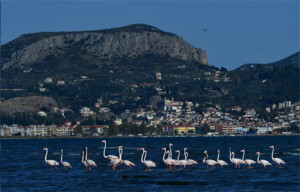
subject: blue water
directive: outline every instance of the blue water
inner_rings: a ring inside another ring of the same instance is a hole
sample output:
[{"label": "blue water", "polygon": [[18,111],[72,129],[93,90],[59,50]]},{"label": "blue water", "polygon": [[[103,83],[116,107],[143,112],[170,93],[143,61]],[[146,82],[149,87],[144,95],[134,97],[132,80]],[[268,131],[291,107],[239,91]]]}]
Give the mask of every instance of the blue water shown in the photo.
[{"label": "blue water", "polygon": [[[112,154],[117,155],[117,146],[124,145],[123,159],[130,160],[138,165],[131,169],[118,165],[115,172],[109,167],[107,159],[102,156],[103,148],[102,138],[76,139],[1,139],[1,191],[127,191],[300,191],[300,156],[299,136],[265,136],[257,137],[244,137],[211,137],[177,138],[107,138],[107,149],[106,154]],[[188,147],[189,157],[201,163],[194,167],[171,169],[167,169],[162,161],[162,147],[168,147],[169,142],[173,142],[173,158],[177,157],[174,151],[178,149],[182,151],[184,147]],[[230,163],[228,149],[230,145],[237,157],[241,157],[240,149],[246,149],[246,158],[256,160],[256,151],[261,151],[261,158],[269,161],[274,164],[266,170],[257,164],[251,170],[244,165],[241,169],[237,169]],[[44,161],[44,146],[49,148],[48,159],[54,159],[60,162],[60,148],[64,149],[64,160],[69,162],[74,167],[66,172],[60,165],[60,170],[50,170],[48,166]],[[221,149],[221,158],[230,164],[225,167],[207,168],[202,162],[204,149],[208,151],[210,159],[216,159],[217,155],[216,149]],[[89,159],[93,159],[99,166],[90,172],[85,170],[81,162],[81,152],[85,146],[89,146]],[[144,165],[140,161],[141,154],[140,147],[144,147],[148,152],[147,159],[155,161],[158,166],[152,170],[146,170]],[[284,160],[288,164],[282,168],[277,168],[271,159],[270,145],[275,145],[275,156]]]}]

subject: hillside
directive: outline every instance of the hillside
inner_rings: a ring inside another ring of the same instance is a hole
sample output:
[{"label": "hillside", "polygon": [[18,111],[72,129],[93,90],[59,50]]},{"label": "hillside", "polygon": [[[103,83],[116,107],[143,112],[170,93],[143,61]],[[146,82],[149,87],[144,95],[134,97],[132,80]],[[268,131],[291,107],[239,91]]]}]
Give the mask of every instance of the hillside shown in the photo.
[{"label": "hillside", "polygon": [[[37,96],[49,98],[49,103],[40,106],[39,100],[31,101],[33,106],[31,112],[36,112],[42,108],[50,111],[51,106],[71,109],[73,117],[79,116],[78,112],[80,108],[86,106],[97,112],[94,105],[100,97],[103,107],[109,107],[114,114],[119,114],[127,110],[134,111],[139,108],[152,108],[159,111],[158,104],[161,99],[166,98],[184,101],[190,101],[199,103],[200,107],[218,104],[225,108],[238,105],[245,109],[252,107],[263,113],[266,106],[286,100],[299,101],[299,67],[298,52],[293,56],[274,63],[274,67],[263,67],[259,65],[252,67],[244,67],[228,72],[225,68],[221,70],[208,64],[205,51],[189,44],[182,38],[149,25],[136,24],[124,27],[97,31],[36,33],[24,35],[4,45],[1,50],[2,76],[2,86],[1,95],[2,103],[7,103],[16,97],[25,99],[32,96]],[[19,104],[14,103],[14,108],[10,112],[24,112],[21,107],[22,101],[17,100]],[[282,63],[293,64],[288,65]]]},{"label": "hillside", "polygon": [[294,66],[295,67],[300,67],[300,52],[296,52],[296,53],[289,56],[281,60],[275,62],[263,64],[254,63],[246,64],[243,65],[236,69],[239,70],[246,70],[250,68],[257,67],[255,66],[266,67],[284,67],[290,65]]}]

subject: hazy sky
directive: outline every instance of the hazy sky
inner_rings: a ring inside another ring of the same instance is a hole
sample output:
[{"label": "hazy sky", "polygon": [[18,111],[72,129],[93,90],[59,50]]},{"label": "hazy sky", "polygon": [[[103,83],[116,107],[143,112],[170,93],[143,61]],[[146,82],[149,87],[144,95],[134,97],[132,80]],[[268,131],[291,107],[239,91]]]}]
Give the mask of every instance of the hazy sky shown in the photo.
[{"label": "hazy sky", "polygon": [[[1,43],[4,44],[14,39],[23,34],[28,33],[51,31],[70,31],[95,30],[123,26],[136,23],[142,23],[155,26],[165,31],[174,33],[182,37],[194,46],[206,50],[209,63],[218,67],[225,67],[229,69],[233,69],[245,63],[266,63],[276,61],[292,54],[300,50],[300,29],[299,18],[300,0],[235,1],[197,0],[190,1],[182,0],[173,1],[167,0],[143,1],[89,0],[91,1],[81,0],[47,0],[32,1],[18,0],[2,0],[1,9]],[[203,31],[203,28],[208,28],[207,32]]]}]

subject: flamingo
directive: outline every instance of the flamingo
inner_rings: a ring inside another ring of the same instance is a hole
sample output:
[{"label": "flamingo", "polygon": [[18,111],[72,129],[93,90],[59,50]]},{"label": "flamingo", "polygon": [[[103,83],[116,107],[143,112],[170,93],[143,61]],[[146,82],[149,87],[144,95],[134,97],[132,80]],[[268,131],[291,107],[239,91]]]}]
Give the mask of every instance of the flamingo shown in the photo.
[{"label": "flamingo", "polygon": [[180,160],[180,165],[183,165],[185,169],[186,164],[187,165],[191,165],[190,164],[187,160],[188,155],[186,151],[187,149],[188,148],[184,148],[184,153],[185,159],[184,160]]},{"label": "flamingo", "polygon": [[[146,160],[147,151],[143,148],[141,148],[139,149],[144,151],[143,152],[141,158],[141,162],[147,166],[147,169],[151,169],[151,167],[156,167],[156,163],[152,162],[154,161]],[[144,159],[143,157],[144,154]]]},{"label": "flamingo", "polygon": [[177,165],[181,165],[180,162],[179,158],[180,156],[180,152],[181,151],[177,150],[174,152],[178,153],[177,160],[175,162],[175,169]]},{"label": "flamingo", "polygon": [[169,150],[168,159],[167,157],[166,161],[170,168],[171,168],[173,164],[174,166],[176,162],[172,157],[172,149],[170,148],[174,145],[171,143],[169,145]]},{"label": "flamingo", "polygon": [[272,156],[271,154],[272,161],[276,163],[277,165],[277,167],[281,167],[281,164],[286,164],[282,159],[278,158],[274,158],[273,156],[274,150],[274,146],[272,146],[268,147],[272,149]]},{"label": "flamingo", "polygon": [[45,161],[49,166],[50,164],[50,168],[52,171],[52,167],[54,167],[58,170],[60,169],[57,167],[55,167],[59,165],[59,163],[57,161],[53,160],[47,160],[48,150],[48,148],[43,148],[43,150],[46,150],[45,157]]},{"label": "flamingo", "polygon": [[125,165],[130,167],[131,169],[131,166],[135,166],[135,164],[128,160],[122,160],[123,150],[123,146],[121,149],[121,153],[120,158],[121,162],[119,163],[124,163]]},{"label": "flamingo", "polygon": [[231,154],[231,147],[229,147],[229,150],[230,160],[234,165],[235,163],[235,168],[240,168],[240,164],[243,163],[244,165],[244,161],[242,161],[242,160],[238,158],[234,158],[234,154],[235,155],[233,151]]},{"label": "flamingo", "polygon": [[106,140],[101,140],[103,141],[101,142],[105,144],[104,148],[103,153],[104,158],[107,158],[111,160],[112,159],[120,159],[116,156],[112,155],[106,155],[108,156],[105,155],[106,145]]},{"label": "flamingo", "polygon": [[169,150],[167,153],[165,146],[164,148],[161,149],[164,150],[163,161],[168,167],[167,159],[166,161],[165,156],[168,152],[169,154]]},{"label": "flamingo", "polygon": [[204,151],[204,153],[206,156],[205,158],[204,156],[203,163],[207,164],[207,167],[212,166],[210,167],[215,168],[214,165],[218,163],[217,162],[213,160],[209,159],[206,158],[208,158],[208,154],[207,151]]},{"label": "flamingo", "polygon": [[86,147],[86,152],[85,156],[86,154],[85,160],[88,166],[89,170],[90,172],[91,170],[91,168],[92,166],[97,167],[97,165],[93,160],[87,159],[88,153],[88,147]]},{"label": "flamingo", "polygon": [[255,164],[256,162],[255,161],[250,159],[246,159],[244,160],[245,150],[243,149],[239,152],[243,152],[243,155],[242,160],[244,161],[245,161],[246,164],[248,164],[248,168],[251,168],[251,164]]},{"label": "flamingo", "polygon": [[121,151],[123,147],[124,146],[119,146],[118,150],[119,152],[119,157],[117,158],[110,158],[110,164],[112,165],[112,169],[115,170],[116,166],[120,163],[121,163]]},{"label": "flamingo", "polygon": [[221,167],[221,169],[224,165],[228,165],[227,162],[226,162],[223,160],[219,160],[220,152],[219,148],[217,151],[218,152],[217,161],[217,165],[218,163]]},{"label": "flamingo", "polygon": [[258,163],[264,166],[265,169],[267,165],[273,165],[271,163],[266,160],[259,160],[260,154],[260,152],[256,152],[257,156],[258,155],[257,159],[257,163]]},{"label": "flamingo", "polygon": [[62,164],[65,168],[67,171],[67,167],[72,168],[72,166],[70,165],[71,164],[65,161],[63,161],[63,149],[61,149],[61,162]]},{"label": "flamingo", "polygon": [[[198,162],[192,159],[188,159],[187,158],[187,162],[191,165],[199,164],[198,163]],[[185,152],[185,153],[187,157],[188,158],[188,152]],[[185,148],[186,150],[188,149],[186,148]]]},{"label": "flamingo", "polygon": [[82,162],[85,167],[85,171],[87,169],[88,165],[85,159],[84,158],[84,151],[82,151]]},{"label": "flamingo", "polygon": [[185,168],[186,165],[190,165],[189,164],[186,160],[187,156],[185,156],[185,160],[179,160],[180,155],[180,151],[178,150],[174,151],[178,153],[178,154],[177,158],[176,163],[175,165],[179,165],[182,166],[182,164]]}]

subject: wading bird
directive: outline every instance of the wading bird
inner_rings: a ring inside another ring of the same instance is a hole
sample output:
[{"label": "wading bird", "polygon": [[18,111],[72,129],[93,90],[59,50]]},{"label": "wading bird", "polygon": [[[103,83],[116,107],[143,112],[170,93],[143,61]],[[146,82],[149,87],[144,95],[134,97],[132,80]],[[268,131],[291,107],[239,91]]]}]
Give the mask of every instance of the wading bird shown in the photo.
[{"label": "wading bird", "polygon": [[88,155],[88,147],[86,147],[86,152],[85,156],[86,154],[85,160],[88,166],[90,172],[92,170],[91,167],[97,167],[97,165],[93,160],[87,159]]},{"label": "wading bird", "polygon": [[65,167],[66,171],[68,167],[71,168],[72,168],[72,167],[69,162],[63,161],[63,149],[61,149],[61,162],[64,167]]},{"label": "wading bird", "polygon": [[248,164],[248,167],[251,168],[251,164],[255,164],[256,162],[254,160],[248,159],[244,160],[245,150],[243,149],[239,152],[243,152],[243,155],[242,160],[245,161],[246,164]]},{"label": "wading bird", "polygon": [[273,156],[274,150],[274,146],[272,146],[268,147],[272,149],[272,154],[271,155],[272,161],[276,163],[277,165],[277,167],[281,167],[281,164],[286,164],[282,159],[278,158],[274,158]]},{"label": "wading bird", "polygon": [[59,168],[55,166],[58,166],[59,164],[57,161],[53,160],[48,160],[47,158],[48,152],[48,148],[43,148],[43,150],[46,150],[45,158],[45,162],[49,165],[50,165],[50,167],[51,171],[53,166],[54,167],[58,170],[59,170]]},{"label": "wading bird", "polygon": [[218,163],[217,162],[213,160],[210,159],[206,159],[208,158],[208,154],[207,151],[204,151],[204,153],[206,156],[205,158],[204,156],[203,163],[206,164],[207,164],[207,169],[210,165],[212,168],[216,168],[213,166]]},{"label": "wading bird", "polygon": [[135,164],[128,160],[122,160],[123,151],[123,147],[119,150],[121,150],[121,155],[120,156],[121,162],[119,163],[123,163],[127,166],[131,168],[131,166],[135,166]]},{"label": "wading bird", "polygon": [[217,165],[218,163],[221,167],[221,169],[224,165],[228,165],[227,162],[226,162],[223,160],[219,160],[220,152],[219,148],[217,151],[218,152],[217,161]]},{"label": "wading bird", "polygon": [[257,163],[258,163],[264,166],[265,169],[267,167],[265,166],[272,165],[271,163],[266,160],[261,160],[263,159],[259,160],[260,154],[260,152],[256,152],[256,155],[258,155],[257,159]]},{"label": "wading bird", "polygon": [[147,169],[151,169],[152,167],[156,167],[156,165],[153,161],[149,160],[146,160],[147,151],[143,148],[141,148],[139,149],[144,151],[143,152],[141,158],[141,162],[146,165]]}]

